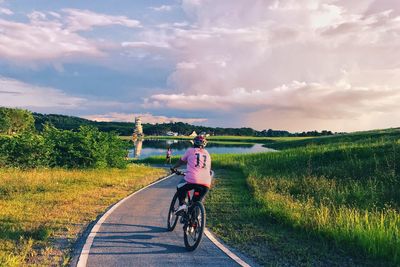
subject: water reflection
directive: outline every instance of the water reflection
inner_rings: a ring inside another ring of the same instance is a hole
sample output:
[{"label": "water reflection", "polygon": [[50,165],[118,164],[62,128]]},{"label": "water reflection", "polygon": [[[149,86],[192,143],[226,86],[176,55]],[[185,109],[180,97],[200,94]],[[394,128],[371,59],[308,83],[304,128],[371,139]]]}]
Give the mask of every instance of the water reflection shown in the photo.
[{"label": "water reflection", "polygon": [[137,139],[134,143],[134,158],[139,158],[139,157],[141,154],[143,144],[143,140],[141,139]]},{"label": "water reflection", "polygon": [[[139,158],[141,159],[152,156],[165,156],[168,147],[171,147],[172,151],[172,156],[183,155],[187,148],[191,147],[192,143],[188,140],[136,140],[134,143],[134,147],[129,151],[128,158]],[[266,148],[262,146],[262,144],[233,143],[225,142],[216,142],[218,143],[209,142],[207,146],[207,150],[212,154],[216,154],[251,153],[274,151],[273,149]]]}]

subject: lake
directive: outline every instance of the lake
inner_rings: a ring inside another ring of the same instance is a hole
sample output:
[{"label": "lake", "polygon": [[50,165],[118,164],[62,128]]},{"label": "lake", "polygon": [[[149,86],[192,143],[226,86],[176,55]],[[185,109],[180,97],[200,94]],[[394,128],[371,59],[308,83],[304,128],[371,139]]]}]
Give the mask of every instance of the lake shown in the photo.
[{"label": "lake", "polygon": [[[192,144],[190,140],[156,140],[147,139],[143,140],[138,140],[134,142],[134,146],[131,150],[130,148],[128,156],[130,158],[142,159],[153,156],[165,156],[167,148],[171,146],[172,152],[172,156],[179,156],[184,154],[187,148],[192,147]],[[247,153],[268,152],[272,152],[276,150],[268,148],[262,146],[262,144],[237,143],[227,142],[209,142],[206,148],[210,154],[232,154]]]}]

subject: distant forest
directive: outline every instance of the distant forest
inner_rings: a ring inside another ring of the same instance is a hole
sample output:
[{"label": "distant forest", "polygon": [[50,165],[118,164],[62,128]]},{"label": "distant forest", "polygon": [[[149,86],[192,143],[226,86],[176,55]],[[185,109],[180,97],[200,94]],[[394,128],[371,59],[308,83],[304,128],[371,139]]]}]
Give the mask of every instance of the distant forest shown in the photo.
[{"label": "distant forest", "polygon": [[[246,136],[273,137],[308,136],[318,136],[333,135],[332,131],[312,131],[297,133],[292,133],[282,130],[273,130],[271,129],[259,131],[247,127],[239,128],[228,128],[214,127],[196,126],[181,122],[173,122],[169,123],[155,124],[142,123],[143,129],[145,135],[164,135],[169,131],[176,132],[182,135],[188,135],[195,131],[198,133],[205,132],[211,135],[223,135]],[[126,122],[99,122],[71,116],[52,114],[47,114],[33,113],[35,120],[35,126],[37,130],[42,131],[44,123],[50,123],[58,129],[71,130],[77,130],[81,126],[92,126],[96,127],[101,131],[109,132],[113,131],[119,134],[119,135],[128,136],[133,133],[134,123]]]}]

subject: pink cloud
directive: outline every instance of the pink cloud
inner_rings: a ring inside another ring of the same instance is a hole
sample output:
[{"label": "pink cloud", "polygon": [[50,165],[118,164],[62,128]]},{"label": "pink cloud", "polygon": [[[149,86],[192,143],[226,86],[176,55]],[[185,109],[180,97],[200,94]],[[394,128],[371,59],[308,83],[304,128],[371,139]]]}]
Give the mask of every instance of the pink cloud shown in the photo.
[{"label": "pink cloud", "polygon": [[[189,28],[160,29],[162,33],[170,31],[165,40],[176,58],[175,71],[169,76],[168,85],[175,90],[172,94],[156,94],[145,99],[143,106],[150,109],[200,110],[205,106],[211,115],[213,111],[248,114],[243,124],[250,122],[258,127],[268,127],[272,125],[290,127],[290,122],[305,121],[305,127],[334,124],[341,120],[343,127],[350,127],[356,120],[358,125],[369,125],[365,114],[382,118],[386,116],[387,121],[396,124],[392,113],[400,111],[396,103],[400,101],[400,70],[398,60],[400,56],[400,7],[395,0],[385,0],[381,6],[379,1],[369,0],[363,2],[345,1],[299,0],[253,1],[251,6],[246,2],[224,0],[216,2],[209,0],[202,1],[186,0],[181,3],[184,11],[195,22]],[[281,125],[279,121],[285,121],[286,125]]]},{"label": "pink cloud", "polygon": [[84,116],[84,118],[97,121],[106,121],[108,122],[113,121],[130,122],[134,122],[134,118],[140,116],[143,123],[149,123],[153,124],[158,123],[179,122],[194,123],[199,123],[207,121],[207,119],[201,118],[183,118],[177,117],[159,116],[153,115],[149,113],[140,113],[134,114],[112,112],[110,113],[104,114],[90,115]]},{"label": "pink cloud", "polygon": [[[354,87],[342,79],[335,84],[324,84],[300,82],[295,81],[286,85],[282,85],[271,90],[247,90],[243,88],[234,89],[228,94],[221,95],[205,94],[157,94],[145,100],[144,107],[151,109],[163,109],[167,108],[179,110],[198,111],[205,111],[211,115],[213,111],[246,114],[245,116],[255,128],[273,127],[296,130],[301,130],[301,128],[294,128],[288,123],[284,128],[282,122],[289,123],[290,119],[294,122],[306,121],[303,126],[310,129],[323,125],[328,125],[340,121],[344,122],[358,120],[368,114],[375,116],[379,114],[390,114],[400,112],[400,107],[396,104],[400,102],[400,87],[391,88],[377,87],[370,88],[360,87]],[[320,121],[325,121],[322,125]],[[256,118],[258,118],[258,126]]]}]

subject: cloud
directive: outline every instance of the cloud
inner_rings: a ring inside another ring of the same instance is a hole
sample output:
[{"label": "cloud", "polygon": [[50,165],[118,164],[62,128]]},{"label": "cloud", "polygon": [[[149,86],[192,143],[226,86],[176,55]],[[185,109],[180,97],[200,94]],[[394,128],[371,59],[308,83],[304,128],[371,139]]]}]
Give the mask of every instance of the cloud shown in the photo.
[{"label": "cloud", "polygon": [[4,20],[0,18],[0,28],[2,28],[0,35],[0,56],[4,58],[20,60],[45,60],[70,57],[82,55],[89,56],[101,56],[103,53],[98,49],[94,43],[79,35],[64,28],[61,22],[49,20],[41,20],[44,14],[39,12],[35,12],[30,15],[31,20],[30,23],[23,23]]},{"label": "cloud", "polygon": [[0,7],[0,14],[8,15],[12,15],[15,13],[13,12],[9,9]]},{"label": "cloud", "polygon": [[122,110],[129,109],[129,106],[133,103],[99,99],[93,96],[75,96],[57,88],[52,87],[40,86],[31,84],[7,77],[0,76],[0,106],[25,108],[33,111],[49,113],[63,113],[65,112],[69,114],[78,113],[84,113],[93,112],[93,110]]},{"label": "cloud", "polygon": [[119,49],[119,45],[111,45],[112,39],[107,45],[107,42],[100,42],[84,37],[78,33],[81,31],[88,31],[95,27],[113,25],[119,25],[132,28],[140,27],[140,22],[136,20],[130,19],[125,16],[114,16],[92,12],[87,10],[69,9],[64,9],[61,13],[53,12],[44,12],[34,11],[27,15],[30,21],[26,22],[19,22],[0,19],[0,56],[7,59],[20,61],[21,60],[29,61],[46,60],[62,60],[68,58],[80,58],[83,56],[95,58],[104,57],[106,49]]},{"label": "cloud", "polygon": [[152,10],[161,12],[170,11],[172,10],[172,6],[168,5],[162,5],[160,6],[154,7],[150,7]]},{"label": "cloud", "polygon": [[135,42],[123,42],[121,43],[122,47],[129,48],[167,48],[169,47],[168,43],[162,42],[153,42],[141,41],[137,41]]},{"label": "cloud", "polygon": [[[293,126],[289,121],[304,121],[303,129],[311,129],[326,125],[336,126],[338,121],[348,129],[355,125],[368,125],[366,115],[385,117],[388,123],[397,124],[391,114],[399,110],[396,105],[400,94],[400,66],[397,60],[400,56],[400,7],[395,0],[386,0],[382,3],[375,0],[359,2],[342,1],[300,0],[253,1],[251,6],[247,2],[222,0],[217,2],[209,0],[201,1],[183,0],[182,7],[192,25],[185,28],[169,26],[158,30],[169,45],[172,55],[176,58],[175,71],[169,76],[168,85],[172,89],[172,93],[155,94],[145,99],[143,107],[155,110],[198,111],[203,109],[209,118],[217,112],[224,113],[227,120],[245,114],[242,125],[250,124],[259,128],[278,125],[288,129]],[[285,121],[286,125],[282,125],[279,121]]]},{"label": "cloud", "polygon": [[208,110],[209,114],[213,110],[232,112],[254,112],[262,110],[266,110],[284,115],[296,115],[299,119],[302,117],[325,119],[352,118],[357,117],[367,112],[380,112],[400,110],[397,104],[400,100],[400,87],[392,89],[386,88],[372,88],[354,87],[344,81],[341,81],[333,85],[293,81],[292,83],[275,88],[271,90],[247,90],[243,88],[233,89],[229,95],[221,95],[199,94],[195,95],[179,94],[160,94],[154,95],[145,101],[144,106],[148,108],[168,108],[180,110]]},{"label": "cloud", "polygon": [[68,95],[62,91],[54,88],[37,86],[29,84],[13,79],[0,76],[0,106],[17,107],[30,109],[41,108],[51,108],[74,109],[78,108],[88,100],[82,98]]},{"label": "cloud", "polygon": [[112,112],[105,114],[89,115],[83,116],[84,118],[97,121],[108,121],[133,122],[135,117],[141,116],[143,123],[149,123],[153,124],[157,123],[180,122],[191,123],[189,124],[196,123],[202,123],[208,120],[204,118],[185,118],[175,117],[159,116],[153,115],[149,113],[140,113],[136,114],[130,113],[124,113]]},{"label": "cloud", "polygon": [[76,31],[91,30],[93,27],[98,26],[119,25],[127,27],[135,28],[140,26],[140,21],[131,19],[125,16],[115,16],[103,14],[96,13],[88,10],[68,9],[62,9],[67,15],[66,20],[67,26],[70,31]]},{"label": "cloud", "polygon": [[[231,121],[260,128],[278,127],[282,128],[303,127],[298,130],[339,125],[346,131],[356,125],[381,125],[382,121],[395,125],[397,116],[392,115],[398,110],[400,75],[400,7],[397,0],[372,0],[358,1],[334,0],[253,0],[251,6],[245,1],[182,0],[180,10],[185,14],[174,23],[169,15],[166,23],[157,19],[150,20],[154,25],[143,25],[138,21],[125,16],[117,16],[95,13],[88,10],[65,9],[54,12],[32,12],[27,23],[0,20],[0,57],[20,62],[27,60],[59,60],[66,57],[71,58],[102,57],[104,64],[123,65],[125,70],[132,66],[128,57],[134,57],[144,64],[173,70],[169,76],[165,87],[155,93],[143,92],[145,100],[141,108],[149,109],[154,114],[185,112],[185,116],[209,118],[208,123],[218,115],[218,120],[226,124]],[[103,41],[94,38],[95,33],[82,33],[106,25],[127,27],[132,33],[114,43],[113,38]],[[152,10],[167,11],[168,7],[157,6]],[[10,95],[11,90],[5,90],[4,95]],[[107,54],[119,56],[105,58]],[[106,101],[105,105],[115,105]],[[150,15],[160,14],[151,11]],[[368,114],[375,119],[368,119]]]}]

